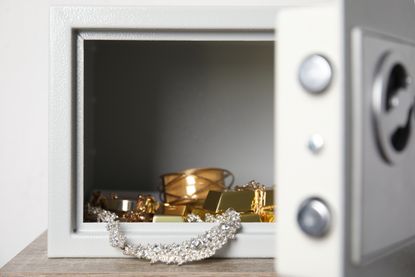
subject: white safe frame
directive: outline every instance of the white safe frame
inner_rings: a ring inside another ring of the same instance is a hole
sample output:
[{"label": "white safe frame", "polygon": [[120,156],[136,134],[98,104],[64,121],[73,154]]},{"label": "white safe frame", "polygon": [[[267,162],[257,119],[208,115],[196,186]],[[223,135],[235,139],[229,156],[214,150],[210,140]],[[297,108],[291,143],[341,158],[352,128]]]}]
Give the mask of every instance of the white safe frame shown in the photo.
[{"label": "white safe frame", "polygon": [[[412,1],[363,0],[358,2],[349,0],[303,1],[243,1],[239,3],[232,1],[155,1],[138,1],[133,5],[127,1],[118,3],[119,7],[55,7],[51,9],[51,71],[49,162],[49,184],[50,204],[48,257],[122,257],[121,253],[109,246],[103,224],[83,224],[82,219],[82,182],[83,166],[82,139],[83,113],[82,52],[81,41],[91,39],[144,40],[276,40],[275,68],[276,73],[275,114],[275,128],[276,148],[275,152],[278,213],[278,224],[246,223],[237,239],[219,252],[218,257],[277,257],[276,265],[279,274],[293,276],[415,276],[413,221],[402,221],[396,236],[379,238],[389,240],[386,244],[367,241],[366,216],[377,216],[366,211],[380,202],[378,198],[364,203],[365,194],[378,188],[362,183],[367,167],[363,166],[360,154],[367,134],[361,130],[365,109],[359,96],[370,87],[370,78],[362,74],[362,68],[374,66],[364,58],[364,37],[368,34],[378,39],[382,45],[390,45],[391,41],[407,45],[415,45],[415,28],[407,28],[415,24],[415,10]],[[324,238],[314,239],[301,232],[296,221],[298,208],[304,200],[312,196],[322,197],[329,205],[333,220],[329,232]],[[122,225],[129,238],[141,242],[170,242],[183,240],[209,228],[211,224],[191,224],[181,225],[166,223],[161,231],[156,224]],[[329,58],[334,74],[329,88],[321,96],[307,94],[298,82],[298,69],[303,59],[315,52]],[[308,138],[315,133],[322,134],[326,146],[319,155],[310,154],[306,146]],[[404,208],[415,212],[415,204],[405,203],[391,210],[398,212]],[[386,171],[386,175],[395,173]]]},{"label": "white safe frame", "polygon": [[[270,41],[274,39],[274,26],[275,10],[237,8],[217,8],[213,9],[160,7],[144,8],[129,8],[52,8],[51,13],[52,22],[51,31],[53,38],[51,48],[53,58],[51,66],[53,91],[51,99],[51,126],[50,139],[52,168],[50,178],[51,184],[55,184],[59,178],[60,186],[50,186],[51,202],[51,220],[49,228],[49,257],[73,257],[77,256],[94,257],[123,257],[121,253],[107,244],[108,237],[103,224],[83,223],[83,54],[83,40],[183,40],[210,41],[208,40]],[[238,243],[233,246],[222,249],[217,256],[232,257],[274,257],[274,224],[260,223],[243,224],[243,233],[238,236]],[[142,242],[170,242],[181,241],[201,233],[209,228],[212,224],[190,224],[164,223],[161,229],[159,224],[123,224],[129,238]],[[248,19],[257,13],[269,15],[254,21]],[[189,21],[182,20],[186,16],[190,16]],[[55,221],[58,214],[60,219]],[[209,20],[214,17],[215,21]]]}]

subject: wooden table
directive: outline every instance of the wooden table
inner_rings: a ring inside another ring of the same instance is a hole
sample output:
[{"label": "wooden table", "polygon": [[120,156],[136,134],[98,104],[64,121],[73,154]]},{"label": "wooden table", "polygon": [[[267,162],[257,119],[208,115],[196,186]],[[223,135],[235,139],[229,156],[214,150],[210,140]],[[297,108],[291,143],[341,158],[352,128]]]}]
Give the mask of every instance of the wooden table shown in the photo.
[{"label": "wooden table", "polygon": [[0,276],[8,277],[11,276],[153,276],[238,276],[267,277],[276,276],[273,267],[273,259],[211,259],[180,266],[172,265],[157,264],[151,265],[149,262],[132,259],[113,258],[99,259],[72,258],[52,259],[47,259],[47,233],[45,232],[2,268],[0,270]]}]

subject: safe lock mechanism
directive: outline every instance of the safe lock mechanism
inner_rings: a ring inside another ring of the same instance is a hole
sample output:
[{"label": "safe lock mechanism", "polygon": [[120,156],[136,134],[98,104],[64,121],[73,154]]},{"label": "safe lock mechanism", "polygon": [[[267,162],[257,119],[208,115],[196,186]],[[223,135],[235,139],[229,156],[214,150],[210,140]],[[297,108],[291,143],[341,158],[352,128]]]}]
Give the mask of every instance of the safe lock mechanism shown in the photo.
[{"label": "safe lock mechanism", "polygon": [[398,164],[403,155],[411,134],[411,125],[413,118],[414,102],[415,98],[413,86],[411,82],[411,78],[404,61],[397,53],[387,52],[381,59],[378,65],[374,81],[372,105],[373,110],[375,133],[377,145],[383,159],[390,164]]}]

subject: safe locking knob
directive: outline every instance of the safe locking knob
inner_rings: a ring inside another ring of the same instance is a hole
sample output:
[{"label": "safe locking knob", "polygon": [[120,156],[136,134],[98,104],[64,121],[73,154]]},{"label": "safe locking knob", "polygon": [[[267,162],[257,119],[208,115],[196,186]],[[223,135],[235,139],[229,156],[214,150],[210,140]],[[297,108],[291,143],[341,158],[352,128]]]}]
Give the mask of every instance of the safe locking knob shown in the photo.
[{"label": "safe locking knob", "polygon": [[308,92],[314,94],[318,94],[324,92],[329,86],[332,80],[333,74],[332,67],[328,59],[321,55],[313,54],[305,59],[300,66],[298,75],[299,81],[302,87]]},{"label": "safe locking knob", "polygon": [[303,232],[310,236],[315,237],[322,237],[327,234],[330,226],[331,220],[331,216],[330,211],[326,203],[318,198],[310,198],[305,200],[300,207],[297,220],[300,227]]}]

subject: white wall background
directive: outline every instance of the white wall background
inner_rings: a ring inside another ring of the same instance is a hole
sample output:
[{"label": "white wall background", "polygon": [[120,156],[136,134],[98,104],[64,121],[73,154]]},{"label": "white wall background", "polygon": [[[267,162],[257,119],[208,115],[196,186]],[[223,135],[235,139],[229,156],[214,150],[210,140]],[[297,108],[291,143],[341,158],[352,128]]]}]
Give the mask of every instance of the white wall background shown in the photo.
[{"label": "white wall background", "polygon": [[0,214],[1,218],[0,229],[0,267],[14,256],[47,228],[47,152],[48,58],[48,1],[0,0]]},{"label": "white wall background", "polygon": [[[0,214],[1,218],[0,229],[0,267],[6,263],[47,228],[47,176],[48,96],[48,55],[49,33],[49,5],[96,5],[104,1],[96,0],[35,0],[0,0]],[[100,4],[118,4],[129,5],[137,0],[116,0]]]}]

